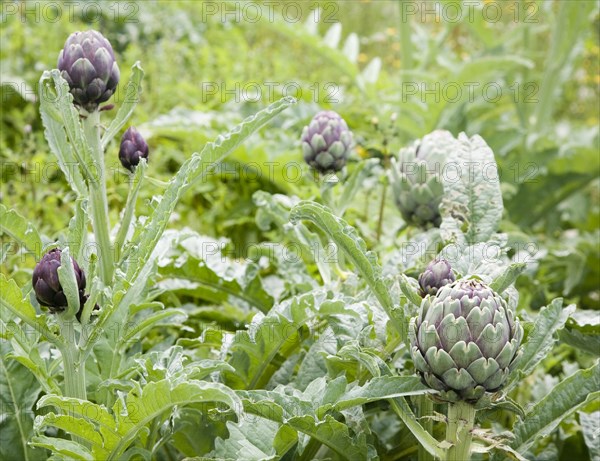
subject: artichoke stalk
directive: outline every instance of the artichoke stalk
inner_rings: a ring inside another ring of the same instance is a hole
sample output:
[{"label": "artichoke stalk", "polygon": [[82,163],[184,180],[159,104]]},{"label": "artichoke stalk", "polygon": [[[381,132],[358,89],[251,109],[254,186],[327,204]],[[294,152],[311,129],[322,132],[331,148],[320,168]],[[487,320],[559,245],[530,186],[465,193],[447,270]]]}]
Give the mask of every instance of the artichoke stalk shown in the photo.
[{"label": "artichoke stalk", "polygon": [[92,30],[81,32],[75,32],[69,36],[59,55],[57,67],[61,72],[62,77],[67,81],[75,104],[82,107],[89,112],[97,110],[99,104],[106,101],[113,95],[120,78],[120,73],[111,44],[100,32]]},{"label": "artichoke stalk", "polygon": [[519,348],[523,335],[523,329],[503,298],[478,280],[459,280],[451,284],[443,286],[435,296],[428,296],[423,299],[418,317],[412,319],[409,329],[411,353],[416,370],[426,385],[440,393],[436,396],[442,401],[455,402],[462,401],[475,404],[487,393],[496,393],[502,388],[520,353]]},{"label": "artichoke stalk", "polygon": [[345,121],[340,115],[333,111],[322,111],[316,114],[308,126],[304,127],[301,138],[304,158],[310,167],[321,173],[337,172],[343,169],[353,146],[353,136]]}]

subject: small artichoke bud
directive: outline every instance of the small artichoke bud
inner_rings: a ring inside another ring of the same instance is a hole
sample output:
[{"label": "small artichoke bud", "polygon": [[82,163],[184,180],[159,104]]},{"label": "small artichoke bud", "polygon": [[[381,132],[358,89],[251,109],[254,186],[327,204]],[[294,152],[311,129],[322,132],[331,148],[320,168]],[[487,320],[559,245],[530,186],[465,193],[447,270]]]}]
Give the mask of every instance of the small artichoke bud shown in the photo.
[{"label": "small artichoke bud", "polygon": [[454,282],[456,278],[449,262],[444,259],[436,259],[429,263],[426,269],[419,276],[418,280],[420,288],[420,293],[422,297],[429,295],[435,296],[440,288],[450,283]]},{"label": "small artichoke bud", "polygon": [[[32,284],[36,298],[40,305],[48,307],[51,313],[56,313],[64,311],[67,307],[68,303],[59,280],[58,269],[61,265],[61,249],[55,248],[46,253],[38,263],[33,271],[32,280]],[[84,292],[86,285],[86,280],[84,272],[73,258],[71,258],[79,291],[80,305],[80,311],[86,299]]]},{"label": "small artichoke bud", "polygon": [[416,370],[426,385],[440,393],[435,396],[440,400],[449,402],[464,401],[475,404],[483,398],[499,391],[505,383],[509,373],[514,367],[521,353],[519,349],[523,336],[523,329],[504,299],[490,288],[479,281],[462,279],[440,288],[436,296],[428,296],[423,299],[418,316],[411,320],[409,331],[411,354]]},{"label": "small artichoke bud", "polygon": [[119,153],[119,158],[123,167],[124,167],[134,173],[135,168],[139,163],[141,158],[148,159],[149,149],[145,140],[135,127],[129,127],[122,137]]},{"label": "small artichoke bud", "polygon": [[89,30],[82,32],[75,32],[69,36],[58,58],[58,68],[61,72],[62,77],[68,82],[75,103],[90,112],[97,110],[99,104],[106,101],[113,95],[120,78],[120,73],[111,44],[101,33],[94,30]]},{"label": "small artichoke bud", "polygon": [[346,123],[342,117],[333,111],[322,111],[316,114],[308,126],[304,127],[301,138],[304,158],[310,167],[321,173],[336,172],[341,170],[345,165],[348,157],[353,146],[353,136]]}]

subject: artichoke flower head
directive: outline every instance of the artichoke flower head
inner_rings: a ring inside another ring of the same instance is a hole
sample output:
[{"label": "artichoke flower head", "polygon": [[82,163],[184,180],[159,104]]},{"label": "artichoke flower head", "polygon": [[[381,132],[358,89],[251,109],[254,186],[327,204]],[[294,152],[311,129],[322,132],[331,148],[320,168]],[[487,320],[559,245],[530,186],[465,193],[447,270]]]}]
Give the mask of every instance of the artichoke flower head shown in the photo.
[{"label": "artichoke flower head", "polygon": [[304,159],[308,165],[320,173],[336,172],[342,170],[346,163],[349,155],[353,146],[353,135],[344,119],[334,111],[321,111],[315,115],[308,126],[304,127],[301,138]]},{"label": "artichoke flower head", "polygon": [[[46,306],[53,313],[63,312],[67,307],[67,299],[60,282],[58,274],[58,269],[61,265],[61,250],[55,247],[43,256],[34,269],[32,276],[32,284],[36,298],[40,305]],[[71,258],[77,283],[81,306],[85,303],[86,298],[84,292],[86,285],[86,278],[84,272],[73,258]]]},{"label": "artichoke flower head", "polygon": [[75,32],[69,36],[59,55],[57,67],[61,72],[62,77],[67,81],[75,104],[82,107],[89,112],[97,110],[99,104],[106,101],[113,95],[120,78],[120,73],[111,44],[100,32],[92,30],[81,32]]},{"label": "artichoke flower head", "polygon": [[520,353],[519,348],[523,335],[523,329],[504,299],[479,280],[460,280],[441,287],[435,296],[427,296],[423,299],[418,316],[412,319],[409,329],[411,353],[416,370],[426,385],[438,391],[440,400],[452,402],[461,401],[476,403],[487,393],[495,393],[502,388]]},{"label": "artichoke flower head", "polygon": [[411,146],[401,149],[397,157],[392,159],[392,166],[389,173],[389,177],[392,187],[396,205],[407,223],[422,228],[439,227],[442,219],[439,208],[444,195],[443,178],[446,163],[451,159],[456,148],[456,140],[449,131],[437,130],[414,142]]}]

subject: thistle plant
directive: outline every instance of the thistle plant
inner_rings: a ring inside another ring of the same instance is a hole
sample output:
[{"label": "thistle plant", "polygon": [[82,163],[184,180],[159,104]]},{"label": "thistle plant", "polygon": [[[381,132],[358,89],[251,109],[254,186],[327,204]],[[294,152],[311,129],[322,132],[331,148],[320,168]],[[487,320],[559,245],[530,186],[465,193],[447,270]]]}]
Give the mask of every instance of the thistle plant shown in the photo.
[{"label": "thistle plant", "polygon": [[[139,99],[168,93],[141,93],[143,70],[137,62],[124,73],[123,92],[117,92],[119,66],[125,67],[106,38],[94,31],[73,34],[60,54],[59,67],[40,76],[38,104],[43,133],[68,186],[61,208],[72,214],[57,229],[45,223],[42,234],[34,223],[0,203],[0,460],[167,460],[167,459],[363,461],[378,458],[398,461],[546,459],[555,455],[564,428],[583,427],[585,437],[596,430],[600,365],[597,360],[598,328],[589,312],[578,312],[558,298],[541,307],[520,277],[530,277],[533,268],[520,260],[514,241],[522,241],[526,232],[516,231],[504,210],[500,179],[490,174],[496,165],[492,148],[481,137],[437,131],[403,149],[393,166],[388,141],[381,143],[381,157],[348,163],[353,137],[344,120],[334,112],[318,113],[300,137],[309,167],[318,174],[342,177],[330,201],[324,194],[315,202],[314,187],[290,187],[294,195],[253,190],[253,205],[248,202],[249,185],[205,181],[222,160],[234,151],[237,159],[259,157],[280,138],[282,151],[297,143],[300,132],[279,133],[254,143],[252,151],[236,150],[250,136],[296,101],[284,97],[210,142],[181,126],[179,116],[147,114],[139,131],[131,125]],[[394,232],[404,225],[392,214],[381,211],[386,204],[384,188],[377,188],[387,169],[404,222],[422,229]],[[191,211],[175,207],[190,189],[195,197],[209,193],[205,204],[222,195],[197,228],[196,208]],[[373,77],[378,63],[354,70],[345,79],[356,79],[357,95],[377,98]],[[358,54],[360,41],[351,33],[342,49],[326,48],[338,68]],[[419,129],[406,106],[389,120],[405,136]],[[161,162],[148,163],[150,140],[155,158],[177,156],[181,166],[171,178]],[[261,238],[246,258],[232,257],[230,250],[249,236]],[[233,222],[242,222],[249,235],[204,235]],[[106,162],[121,162],[115,186],[106,173]],[[370,104],[344,106],[359,121]],[[187,154],[177,147],[202,140],[197,152]],[[302,47],[318,44],[318,33],[307,34]],[[453,182],[444,176],[444,166],[452,162]],[[231,119],[215,112],[215,127]],[[155,78],[152,91],[169,79]],[[338,23],[327,40],[340,36]],[[4,251],[7,240],[18,250]],[[557,164],[547,164],[554,178]]]},{"label": "thistle plant", "polygon": [[[476,280],[459,280],[441,287],[435,296],[428,296],[422,301],[418,317],[412,319],[409,330],[412,357],[417,371],[426,385],[439,392],[435,398],[449,403],[448,420],[455,423],[448,425],[447,439],[454,444],[449,453],[449,460],[469,459],[471,435],[475,414],[474,406],[488,393],[496,393],[501,390],[510,372],[516,364],[523,335],[523,329],[504,299],[487,286]],[[464,427],[458,428],[458,420],[464,420]]]},{"label": "thistle plant", "polygon": [[350,152],[353,146],[353,136],[345,121],[340,115],[333,111],[321,111],[315,115],[309,125],[304,127],[301,138],[304,159],[309,166],[320,173],[336,172],[342,170],[346,163]]},{"label": "thistle plant", "polygon": [[448,131],[436,131],[414,142],[411,146],[401,149],[397,157],[392,159],[392,165],[389,176],[397,206],[407,224],[414,225],[421,228],[439,227],[441,223],[440,207],[444,193],[443,173],[445,164],[453,157],[455,146],[455,140]]},{"label": "thistle plant", "polygon": [[146,160],[148,159],[149,149],[145,140],[136,128],[132,126],[128,128],[122,137],[119,152],[119,159],[124,168],[128,169],[129,171],[134,172],[135,168],[139,163],[142,158]]},{"label": "thistle plant", "polygon": [[[36,299],[40,305],[48,307],[49,311],[53,313],[64,312],[68,306],[67,298],[60,281],[58,270],[61,266],[61,249],[55,248],[46,253],[38,263],[35,268],[32,275],[32,285]],[[86,300],[85,296],[86,280],[85,274],[75,260],[71,258],[80,302],[80,307],[82,307]]]},{"label": "thistle plant", "polygon": [[108,100],[113,95],[120,79],[120,71],[110,42],[99,32],[93,30],[77,32],[70,35],[58,57],[58,68],[61,72],[61,76],[68,82],[74,102],[89,112],[97,110],[99,104]]},{"label": "thistle plant", "polygon": [[[83,456],[92,459],[120,459],[149,423],[180,402],[220,402],[236,410],[241,406],[237,395],[220,384],[174,376],[155,381],[149,388],[124,389],[124,397],[116,402],[117,384],[122,377],[131,378],[131,348],[148,330],[169,319],[186,317],[181,308],[157,309],[145,286],[157,277],[156,250],[179,198],[232,150],[279,113],[296,102],[293,98],[283,98],[204,146],[187,160],[169,183],[164,183],[164,196],[156,195],[157,205],[142,223],[135,218],[138,195],[143,186],[149,149],[146,142],[137,130],[131,126],[123,135],[119,147],[111,143],[129,120],[140,98],[143,71],[138,62],[132,66],[131,76],[115,114],[109,118],[111,105],[99,107],[113,96],[119,82],[119,66],[110,42],[96,30],[72,33],[59,55],[57,69],[44,72],[39,85],[41,115],[48,144],[76,198],[73,216],[58,242],[49,242],[53,249],[47,252],[34,224],[0,204],[0,215],[11,215],[2,232],[7,230],[40,259],[32,274],[32,294],[24,300],[17,282],[0,274],[2,321],[18,322],[23,329],[33,329],[37,334],[31,344],[17,335],[2,335],[13,341],[30,371],[45,394],[37,406],[53,405],[56,413],[50,412],[36,422],[37,435],[21,451],[21,459],[33,459],[32,446],[42,454],[48,449],[58,456]],[[108,209],[105,152],[117,156],[129,173],[129,193],[119,222],[113,228]],[[112,433],[101,444],[80,429],[100,422]],[[133,410],[148,411],[157,404],[157,387],[159,394],[172,396],[158,405],[158,413],[132,420]],[[55,425],[70,433],[71,441],[45,436],[43,428]],[[47,360],[61,359],[51,365],[38,353],[28,353],[39,343],[47,342],[52,351]],[[73,412],[73,398],[81,405],[92,405],[100,411],[91,417]],[[55,315],[38,315],[44,306]],[[88,225],[94,233],[88,236]],[[101,387],[89,383],[105,383]]]},{"label": "thistle plant", "polygon": [[420,288],[420,293],[422,297],[429,295],[436,295],[439,289],[446,285],[455,281],[456,277],[452,269],[450,263],[441,257],[440,259],[436,259],[429,263],[425,270],[418,276],[418,281]]}]

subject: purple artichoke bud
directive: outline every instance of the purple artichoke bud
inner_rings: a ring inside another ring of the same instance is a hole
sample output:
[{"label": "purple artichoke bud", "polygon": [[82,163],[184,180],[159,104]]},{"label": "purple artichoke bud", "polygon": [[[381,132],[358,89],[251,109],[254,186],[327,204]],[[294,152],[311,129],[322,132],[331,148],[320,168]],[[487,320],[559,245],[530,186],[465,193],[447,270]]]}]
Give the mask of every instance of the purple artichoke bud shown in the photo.
[{"label": "purple artichoke bud", "polygon": [[115,91],[120,78],[120,73],[111,44],[101,33],[93,30],[82,32],[75,32],[69,36],[58,58],[58,68],[61,72],[62,77],[68,82],[75,103],[90,112],[98,109],[98,104],[107,101]]},{"label": "purple artichoke bud", "polygon": [[[55,248],[46,253],[38,263],[33,271],[32,280],[32,284],[38,304],[48,307],[51,313],[56,313],[64,311],[67,307],[68,303],[59,280],[58,269],[61,265],[61,249]],[[85,297],[84,292],[86,285],[86,280],[84,272],[73,258],[71,258],[75,273],[79,294],[81,308],[85,302]]]},{"label": "purple artichoke bud", "polygon": [[140,158],[148,159],[149,150],[146,142],[142,136],[135,127],[129,127],[122,137],[119,153],[119,158],[123,166],[133,172],[140,161]]},{"label": "purple artichoke bud", "polygon": [[346,123],[335,111],[323,111],[316,114],[308,126],[304,127],[301,138],[304,157],[305,161],[313,168],[321,173],[333,172],[340,171],[345,165],[353,144],[353,136]]},{"label": "purple artichoke bud", "polygon": [[523,329],[504,299],[490,288],[479,281],[463,279],[442,287],[434,297],[428,296],[423,299],[418,317],[411,319],[409,330],[412,357],[416,369],[425,384],[439,392],[436,397],[444,401],[464,401],[476,403],[488,393],[495,393],[501,389],[520,355],[519,347],[523,336]]},{"label": "purple artichoke bud", "polygon": [[436,295],[439,289],[444,286],[455,281],[456,278],[449,262],[444,259],[434,259],[419,276],[418,280],[420,288],[420,293],[422,297],[429,295]]}]

